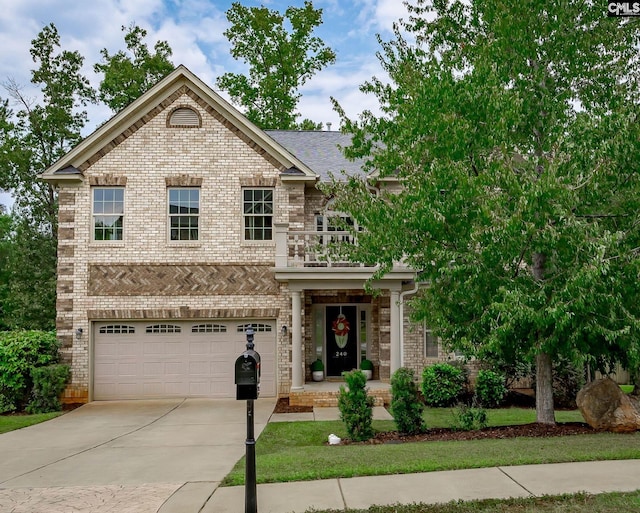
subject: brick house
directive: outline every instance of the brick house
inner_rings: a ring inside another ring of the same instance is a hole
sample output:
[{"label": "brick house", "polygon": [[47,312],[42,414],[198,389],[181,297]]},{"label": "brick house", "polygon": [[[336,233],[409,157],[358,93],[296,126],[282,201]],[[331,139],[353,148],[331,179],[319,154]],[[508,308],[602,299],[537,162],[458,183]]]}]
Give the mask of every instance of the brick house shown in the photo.
[{"label": "brick house", "polygon": [[368,296],[363,287],[372,268],[323,259],[322,244],[338,235],[332,221],[331,205],[315,186],[331,172],[360,172],[358,164],[344,160],[337,145],[349,144],[348,136],[337,132],[263,132],[182,65],[154,87],[103,125],[42,175],[59,190],[59,231],[57,303],[57,332],[64,358],[72,366],[72,379],[65,396],[66,402],[169,397],[234,397],[233,361],[245,349],[245,329],[250,323],[256,332],[256,349],[262,357],[261,396],[300,396],[313,391],[308,364],[320,357],[328,378],[338,377],[367,357],[375,364],[374,380],[388,383],[391,373],[403,364],[420,372],[425,364],[443,356],[423,326],[409,325],[402,300],[415,290],[413,271],[399,265],[375,285],[382,293]]}]

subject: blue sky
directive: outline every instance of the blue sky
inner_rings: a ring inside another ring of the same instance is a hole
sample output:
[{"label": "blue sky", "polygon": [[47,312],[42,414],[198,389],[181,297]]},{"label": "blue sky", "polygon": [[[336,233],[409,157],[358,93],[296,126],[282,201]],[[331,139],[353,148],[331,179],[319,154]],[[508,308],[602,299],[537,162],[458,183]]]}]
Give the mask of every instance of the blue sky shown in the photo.
[{"label": "blue sky", "polygon": [[[213,86],[216,77],[227,71],[241,72],[247,69],[229,55],[229,43],[222,33],[228,25],[224,12],[232,5],[230,0],[0,0],[0,84],[11,79],[24,86],[28,97],[37,97],[37,91],[30,89],[30,71],[34,67],[29,52],[31,41],[46,24],[53,22],[58,28],[63,49],[79,51],[85,58],[85,74],[96,88],[101,77],[93,72],[93,64],[100,61],[100,50],[105,47],[112,53],[124,47],[122,27],[135,23],[148,31],[147,43],[151,46],[158,40],[167,40],[173,50],[173,63],[185,65],[206,82]],[[359,93],[358,86],[373,76],[384,77],[374,53],[379,49],[376,33],[386,40],[392,38],[392,23],[407,14],[402,0],[314,0],[314,7],[323,9],[323,24],[316,33],[337,53],[337,62],[314,77],[302,89],[301,114],[318,122],[331,123],[336,130],[339,118],[330,105],[329,97],[336,97],[351,118],[366,109],[376,110],[376,101]],[[303,6],[303,1],[266,0],[262,1],[241,0],[245,6],[263,5],[282,12],[290,5]],[[104,107],[90,105],[88,133],[111,116],[110,111]],[[0,193],[0,203],[9,204],[8,195]],[[7,98],[6,90],[0,87],[0,98]]]}]

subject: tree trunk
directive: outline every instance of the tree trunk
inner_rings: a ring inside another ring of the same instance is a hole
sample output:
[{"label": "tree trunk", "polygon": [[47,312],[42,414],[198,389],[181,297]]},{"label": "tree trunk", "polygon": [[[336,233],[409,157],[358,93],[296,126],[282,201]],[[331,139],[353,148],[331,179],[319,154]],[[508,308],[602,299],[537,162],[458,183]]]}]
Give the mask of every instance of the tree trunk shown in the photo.
[{"label": "tree trunk", "polygon": [[555,424],[553,392],[552,361],[550,355],[546,353],[541,353],[536,356],[536,422],[544,424]]}]

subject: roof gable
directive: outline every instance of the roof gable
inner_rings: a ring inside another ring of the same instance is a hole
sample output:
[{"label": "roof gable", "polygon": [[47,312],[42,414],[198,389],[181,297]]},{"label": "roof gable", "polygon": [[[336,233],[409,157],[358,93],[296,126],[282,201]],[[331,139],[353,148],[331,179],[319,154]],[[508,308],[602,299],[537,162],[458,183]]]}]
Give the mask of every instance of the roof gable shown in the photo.
[{"label": "roof gable", "polygon": [[55,183],[60,181],[60,171],[70,166],[82,172],[116,147],[170,105],[183,94],[187,94],[206,110],[233,131],[246,142],[262,152],[284,170],[295,168],[300,171],[299,178],[306,180],[315,180],[318,176],[304,163],[251,122],[235,108],[192,73],[184,66],[180,64],[175,70],[140,97],[114,116],[76,146],[43,173],[42,179]]}]

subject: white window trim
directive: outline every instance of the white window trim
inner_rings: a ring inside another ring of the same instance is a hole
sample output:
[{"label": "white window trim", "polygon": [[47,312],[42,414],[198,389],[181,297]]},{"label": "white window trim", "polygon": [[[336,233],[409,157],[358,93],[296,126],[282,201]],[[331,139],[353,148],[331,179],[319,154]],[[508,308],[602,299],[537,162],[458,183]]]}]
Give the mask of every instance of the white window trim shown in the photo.
[{"label": "white window trim", "polygon": [[[126,206],[126,186],[90,186],[90,204],[91,208],[90,225],[90,242],[100,246],[113,245],[123,245],[125,242],[127,229],[126,228],[127,207]],[[123,190],[123,202],[122,223],[122,239],[115,239],[103,240],[95,238],[95,220],[96,216],[104,216],[104,213],[100,214],[95,214],[95,206],[94,191],[99,190]]]},{"label": "white window trim", "polygon": [[[274,225],[276,221],[275,215],[276,211],[275,192],[275,188],[266,186],[248,186],[241,188],[240,197],[241,221],[241,239],[243,244],[250,245],[275,245],[275,229]],[[251,217],[267,216],[266,214],[254,215],[246,214],[244,213],[245,205],[244,193],[248,190],[256,191],[254,190],[271,191],[272,193],[272,211],[270,215],[271,219],[271,239],[247,239],[246,236],[245,219],[247,215]]]},{"label": "white window trim", "polygon": [[[169,186],[166,191],[166,215],[167,241],[169,245],[182,246],[200,246],[202,242],[202,198],[201,187],[197,186]],[[181,215],[184,217],[198,217],[198,223],[197,229],[198,233],[198,239],[171,239],[171,222],[172,216],[182,216],[179,214],[172,214],[170,211],[171,206],[170,197],[170,190],[198,190],[198,214],[191,214]]]}]

